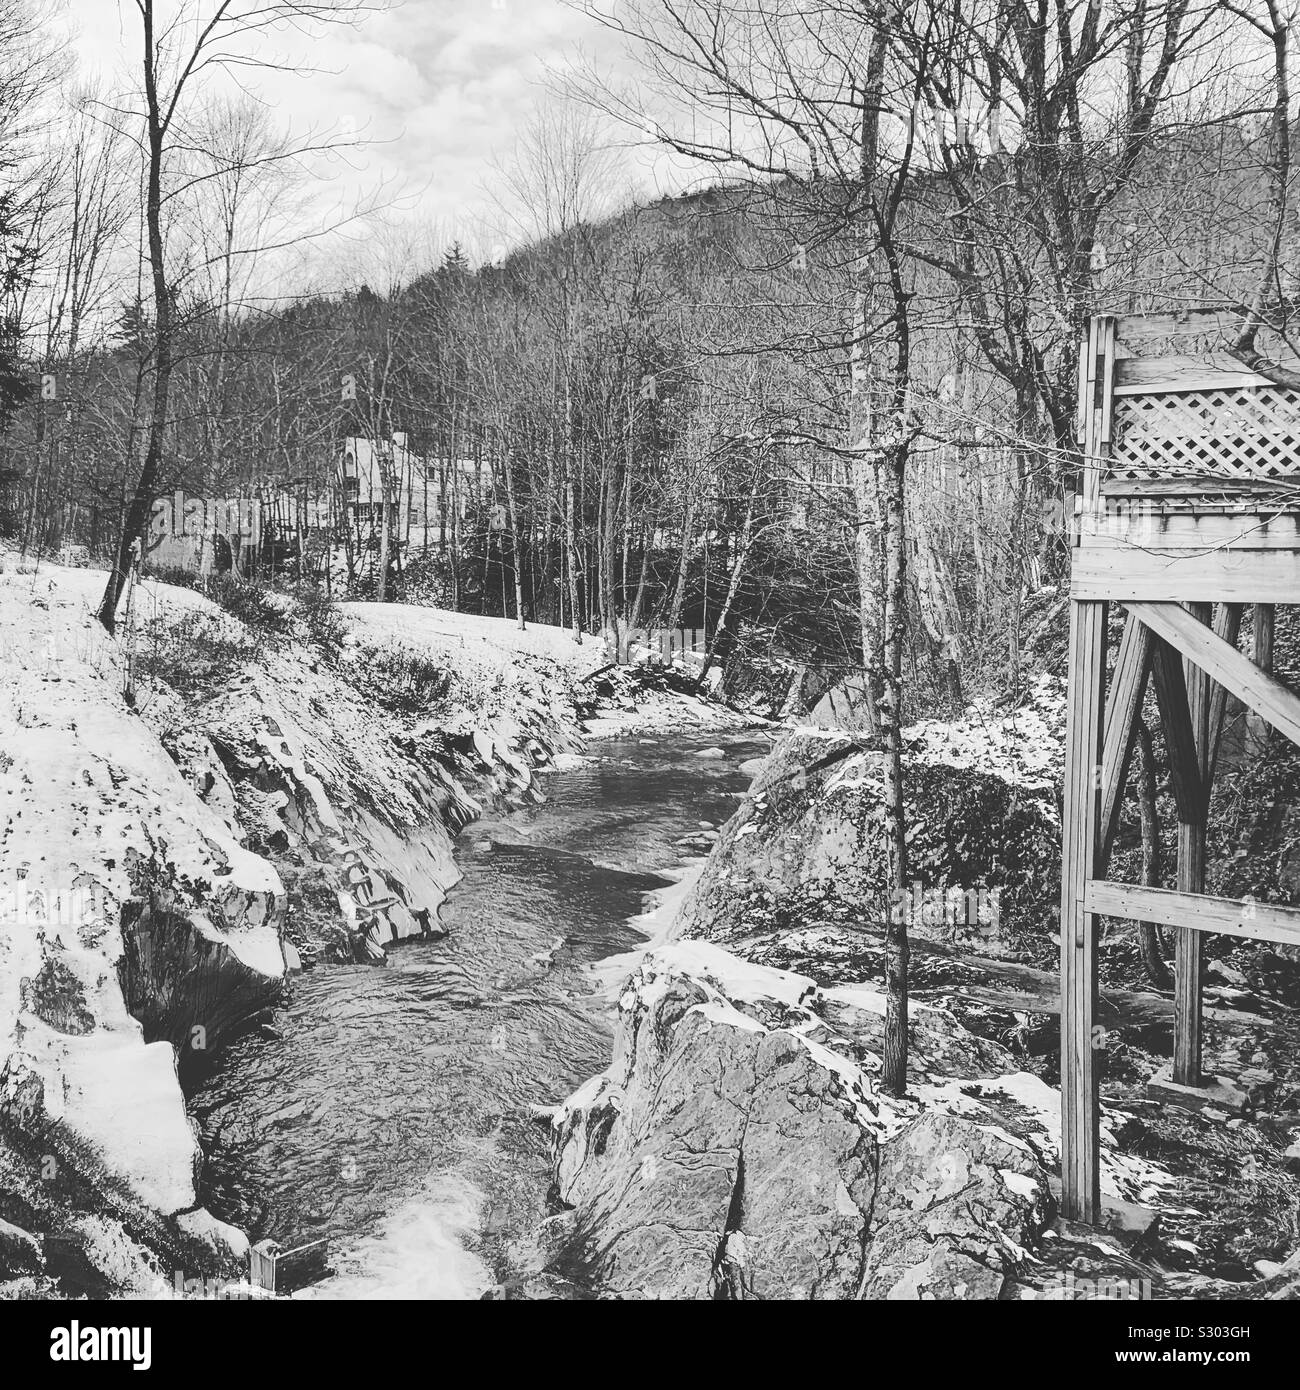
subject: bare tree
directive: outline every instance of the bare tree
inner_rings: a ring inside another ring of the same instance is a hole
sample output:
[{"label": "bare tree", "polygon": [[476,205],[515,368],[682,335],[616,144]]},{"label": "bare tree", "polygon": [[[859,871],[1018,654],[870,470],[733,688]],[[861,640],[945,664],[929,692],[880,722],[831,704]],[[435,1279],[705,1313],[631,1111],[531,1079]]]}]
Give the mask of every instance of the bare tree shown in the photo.
[{"label": "bare tree", "polygon": [[145,165],[145,227],[152,288],[153,330],[151,397],[143,464],[126,513],[115,561],[98,614],[101,623],[112,632],[118,603],[126,581],[134,541],[142,534],[153,499],[169,421],[168,408],[174,365],[176,321],[175,287],[169,274],[165,185],[177,135],[191,94],[213,70],[277,65],[274,59],[254,56],[254,46],[285,30],[312,31],[327,23],[351,23],[381,7],[380,0],[186,0],[178,6],[164,5],[160,0],[132,0],[140,20],[142,109],[134,112],[142,122]]}]

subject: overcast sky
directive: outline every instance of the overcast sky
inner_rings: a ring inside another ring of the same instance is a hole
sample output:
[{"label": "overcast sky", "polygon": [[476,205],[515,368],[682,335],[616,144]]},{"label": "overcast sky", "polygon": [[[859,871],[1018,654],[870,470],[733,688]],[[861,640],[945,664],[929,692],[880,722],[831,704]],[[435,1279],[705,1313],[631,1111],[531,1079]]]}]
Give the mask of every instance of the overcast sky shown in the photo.
[{"label": "overcast sky", "polygon": [[[482,230],[484,219],[495,214],[481,187],[491,175],[492,158],[508,158],[517,126],[541,97],[544,65],[567,63],[578,48],[606,63],[621,62],[619,46],[603,29],[554,0],[398,0],[389,12],[366,18],[357,28],[334,28],[308,50],[298,45],[314,70],[301,75],[250,72],[246,82],[297,128],[352,128],[376,143],[351,157],[356,171],[339,173],[340,182],[353,182],[358,193],[383,181],[391,193],[406,191],[400,215],[434,229],[439,239],[457,238],[486,252],[496,237]],[[81,69],[88,73],[123,73],[138,64],[139,16],[131,0],[63,0]]]}]

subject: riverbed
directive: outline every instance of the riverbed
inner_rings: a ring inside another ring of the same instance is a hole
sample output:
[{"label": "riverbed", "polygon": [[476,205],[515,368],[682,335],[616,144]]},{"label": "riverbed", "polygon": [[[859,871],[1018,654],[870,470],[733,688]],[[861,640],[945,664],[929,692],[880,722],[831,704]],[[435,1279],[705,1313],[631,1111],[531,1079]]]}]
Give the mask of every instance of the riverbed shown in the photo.
[{"label": "riverbed", "polygon": [[[546,774],[546,802],[473,824],[459,838],[456,857],[464,875],[440,913],[449,935],[392,947],[385,967],[324,965],[295,978],[272,1027],[232,1045],[190,1103],[204,1136],[203,1203],[222,1218],[289,1248],[326,1237],[332,1274],[296,1296],[349,1298],[476,1297],[510,1275],[509,1246],[547,1214],[547,1137],[531,1112],[558,1102],[609,1062],[610,1032],[605,1008],[593,1003],[589,965],[644,943],[634,919],[687,865],[692,851],[675,842],[728,819],[749,781],[738,764],[767,750],[752,734],[594,743],[588,761],[574,770]],[[722,758],[698,756],[712,746],[725,750]]]}]

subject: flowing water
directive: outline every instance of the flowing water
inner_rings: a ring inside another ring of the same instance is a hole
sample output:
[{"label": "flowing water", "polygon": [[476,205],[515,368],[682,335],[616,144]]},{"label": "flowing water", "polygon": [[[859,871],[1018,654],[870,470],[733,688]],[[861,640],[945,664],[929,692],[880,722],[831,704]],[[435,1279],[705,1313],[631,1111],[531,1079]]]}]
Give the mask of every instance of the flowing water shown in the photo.
[{"label": "flowing water", "polygon": [[[737,764],[766,750],[766,744],[716,736],[593,745],[594,759],[578,770],[547,775],[545,803],[469,826],[458,840],[457,858],[464,875],[441,912],[448,936],[391,947],[387,967],[321,966],[296,978],[275,1025],[279,1038],[253,1034],[231,1047],[191,1103],[206,1140],[203,1201],[215,1214],[290,1248],[327,1236],[332,1275],[309,1291],[314,1297],[475,1297],[505,1274],[502,1249],[546,1215],[546,1140],[529,1107],[556,1103],[608,1063],[610,1035],[604,1011],[593,1006],[584,966],[644,942],[631,920],[644,910],[647,892],[666,885],[689,853],[673,841],[728,818],[749,781]],[[706,747],[725,748],[723,760],[695,756]]]}]

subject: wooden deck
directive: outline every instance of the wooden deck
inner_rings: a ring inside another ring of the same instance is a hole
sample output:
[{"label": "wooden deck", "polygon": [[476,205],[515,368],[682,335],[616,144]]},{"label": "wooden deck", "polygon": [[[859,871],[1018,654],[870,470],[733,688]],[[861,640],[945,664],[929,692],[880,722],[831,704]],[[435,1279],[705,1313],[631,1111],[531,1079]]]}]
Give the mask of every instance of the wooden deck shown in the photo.
[{"label": "wooden deck", "polygon": [[[1072,567],[1061,897],[1062,1203],[1065,1217],[1095,1223],[1099,1213],[1098,1056],[1097,945],[1101,916],[1162,923],[1176,932],[1173,1080],[1190,1088],[1202,1084],[1200,960],[1204,932],[1219,932],[1255,940],[1300,944],[1300,908],[1205,896],[1206,816],[1229,695],[1300,744],[1300,699],[1269,673],[1275,604],[1300,603],[1300,396],[1217,352],[1133,355],[1141,346],[1207,328],[1206,315],[1190,320],[1166,315],[1145,319],[1094,318],[1081,349],[1079,435],[1084,461]],[[1107,871],[1136,731],[1147,689],[1154,693],[1168,750],[1179,824],[1176,890],[1154,889],[1112,882]],[[1124,605],[1127,622],[1113,672],[1107,674],[1106,623],[1112,602]],[[1246,604],[1252,606],[1250,654],[1238,650]]]}]

